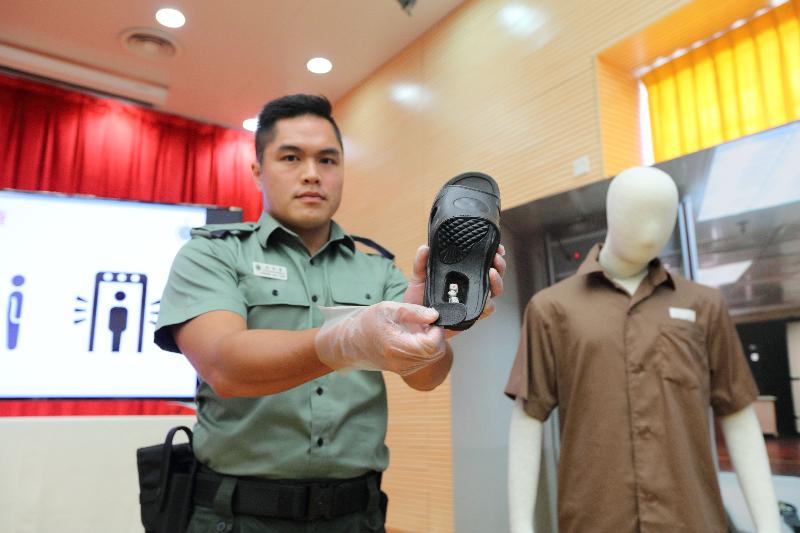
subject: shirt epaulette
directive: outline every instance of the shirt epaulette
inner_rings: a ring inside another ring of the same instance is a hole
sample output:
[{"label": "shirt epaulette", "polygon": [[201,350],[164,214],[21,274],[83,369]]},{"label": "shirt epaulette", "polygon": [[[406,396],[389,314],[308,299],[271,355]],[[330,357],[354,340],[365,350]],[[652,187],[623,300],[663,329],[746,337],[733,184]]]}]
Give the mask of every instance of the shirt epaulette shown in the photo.
[{"label": "shirt epaulette", "polygon": [[394,260],[395,255],[385,248],[371,239],[351,234],[350,236],[354,241],[359,242],[370,248],[377,251],[381,256],[390,260]]},{"label": "shirt epaulette", "polygon": [[222,238],[231,235],[235,236],[244,233],[251,233],[257,230],[258,224],[250,221],[245,223],[212,224],[191,229],[191,237],[199,236],[209,238]]}]

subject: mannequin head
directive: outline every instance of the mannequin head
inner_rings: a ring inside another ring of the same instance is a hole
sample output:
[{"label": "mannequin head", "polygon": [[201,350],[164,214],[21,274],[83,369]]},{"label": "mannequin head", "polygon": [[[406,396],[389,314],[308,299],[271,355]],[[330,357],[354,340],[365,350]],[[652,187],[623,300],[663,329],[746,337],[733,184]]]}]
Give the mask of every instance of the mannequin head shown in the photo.
[{"label": "mannequin head", "polygon": [[612,180],[607,195],[607,220],[608,230],[604,246],[601,252],[600,262],[604,269],[615,277],[629,277],[641,272],[665,245],[673,230],[676,220],[678,201],[678,193],[677,188],[671,177],[663,171],[649,167],[633,167],[622,172]]}]

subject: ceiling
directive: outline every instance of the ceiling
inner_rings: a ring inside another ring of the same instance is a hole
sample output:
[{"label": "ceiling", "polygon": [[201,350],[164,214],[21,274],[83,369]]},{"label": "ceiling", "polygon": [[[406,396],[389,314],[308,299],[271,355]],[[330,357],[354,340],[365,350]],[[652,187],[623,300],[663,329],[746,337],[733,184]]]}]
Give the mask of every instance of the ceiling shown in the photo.
[{"label": "ceiling", "polygon": [[[298,92],[323,94],[335,102],[458,6],[464,0],[417,0],[409,16],[397,0],[233,0],[227,3],[216,0],[130,0],[111,2],[104,0],[29,0],[0,2],[0,66],[67,81],[145,102],[160,110],[238,129],[245,118],[254,116],[265,102],[280,95]],[[177,52],[169,58],[145,57],[126,49],[121,36],[131,28],[142,29],[173,42]],[[186,25],[175,30],[159,26],[154,17],[157,8],[176,7],[186,15]],[[313,74],[304,67],[308,59],[321,55],[333,61],[333,71],[324,75]]]}]

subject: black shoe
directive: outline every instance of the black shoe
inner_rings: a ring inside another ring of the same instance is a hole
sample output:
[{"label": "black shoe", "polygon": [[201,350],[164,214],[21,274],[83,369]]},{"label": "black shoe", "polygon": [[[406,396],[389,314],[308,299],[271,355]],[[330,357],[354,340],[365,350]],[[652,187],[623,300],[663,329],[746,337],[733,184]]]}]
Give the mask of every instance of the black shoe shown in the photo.
[{"label": "black shoe", "polygon": [[499,217],[500,209],[499,189],[497,183],[488,175],[476,172],[469,172],[454,177],[443,186],[433,203],[428,228],[428,239],[430,254],[428,258],[424,305],[435,309],[441,314],[436,324],[448,329],[461,330],[469,328],[481,316],[489,294],[489,272],[500,241]]},{"label": "black shoe", "polygon": [[800,517],[798,517],[797,510],[792,504],[780,501],[778,503],[780,513],[785,523],[796,532],[800,531]]}]

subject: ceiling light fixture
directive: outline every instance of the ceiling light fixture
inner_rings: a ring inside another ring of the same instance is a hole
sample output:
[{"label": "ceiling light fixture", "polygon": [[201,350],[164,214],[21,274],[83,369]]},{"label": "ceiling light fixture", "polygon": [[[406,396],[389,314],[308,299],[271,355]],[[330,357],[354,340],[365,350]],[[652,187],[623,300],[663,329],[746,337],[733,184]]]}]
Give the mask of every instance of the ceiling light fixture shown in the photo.
[{"label": "ceiling light fixture", "polygon": [[311,72],[317,74],[326,74],[332,70],[332,65],[331,61],[325,58],[321,57],[316,57],[309,60],[306,65],[307,69]]},{"label": "ceiling light fixture", "polygon": [[739,28],[743,26],[747,21],[747,19],[742,18],[744,19],[739,19],[736,21],[731,25],[731,29],[734,30]]},{"label": "ceiling light fixture", "polygon": [[255,132],[257,128],[258,124],[258,117],[253,117],[244,120],[242,124],[244,129],[251,132]]},{"label": "ceiling light fixture", "polygon": [[179,52],[180,48],[174,38],[168,32],[153,28],[130,28],[120,33],[120,42],[125,49],[133,53],[146,58],[159,60],[168,59],[176,56]]},{"label": "ceiling light fixture", "polygon": [[671,59],[676,59],[684,55],[689,51],[685,48],[681,48],[672,53],[670,56]]},{"label": "ceiling light fixture", "polygon": [[165,27],[172,28],[181,28],[185,23],[186,19],[182,12],[173,8],[162,8],[157,11],[155,15],[156,20]]}]

